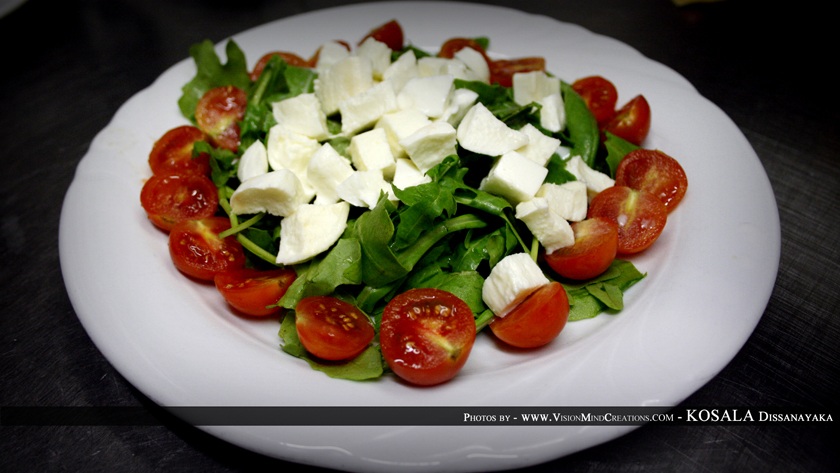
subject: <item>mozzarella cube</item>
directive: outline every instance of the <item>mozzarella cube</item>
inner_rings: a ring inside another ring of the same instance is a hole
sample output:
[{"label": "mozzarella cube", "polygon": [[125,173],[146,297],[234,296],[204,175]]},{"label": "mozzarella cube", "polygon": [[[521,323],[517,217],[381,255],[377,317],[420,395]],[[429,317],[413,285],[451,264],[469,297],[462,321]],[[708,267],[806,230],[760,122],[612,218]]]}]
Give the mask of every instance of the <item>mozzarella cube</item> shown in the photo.
[{"label": "mozzarella cube", "polygon": [[524,222],[531,232],[544,247],[549,254],[560,248],[574,245],[574,233],[568,221],[560,215],[554,212],[546,198],[540,197],[535,197],[530,200],[521,203],[516,206],[516,218]]},{"label": "mozzarella cube", "polygon": [[338,197],[356,207],[372,208],[377,204],[382,193],[388,194],[389,198],[395,200],[391,186],[383,177],[381,171],[355,171],[336,188]]},{"label": "mozzarella cube", "polygon": [[309,198],[297,176],[289,170],[281,169],[253,177],[241,183],[230,198],[231,211],[235,214],[255,214],[263,212],[278,216],[285,217],[291,214],[300,206],[308,202]]},{"label": "mozzarella cube", "polygon": [[383,73],[391,65],[391,57],[392,51],[386,44],[371,37],[369,37],[362,42],[355,51],[356,55],[368,58],[372,66],[373,77],[378,80],[382,79]]},{"label": "mozzarella cube", "polygon": [[380,128],[375,128],[359,134],[352,137],[348,148],[348,152],[352,160],[353,165],[356,170],[366,171],[367,170],[376,170],[381,171],[385,179],[391,179],[394,173],[396,162],[389,143],[387,135],[384,129]]},{"label": "mozzarella cube", "polygon": [[605,189],[614,185],[615,181],[607,175],[591,168],[585,163],[581,157],[576,155],[570,158],[566,163],[566,170],[572,174],[580,181],[586,185],[589,202],[596,195]]},{"label": "mozzarella cube", "polygon": [[328,116],[332,115],[339,111],[339,104],[348,99],[365,91],[374,85],[373,70],[370,59],[359,56],[348,56],[338,61],[321,73],[315,81],[314,87],[316,96],[320,102],[324,113]]},{"label": "mozzarella cube", "polygon": [[474,49],[467,47],[468,48],[463,48],[455,53],[454,58],[457,59],[465,64],[473,80],[489,83],[490,77],[490,70],[487,61],[483,55]]},{"label": "mozzarella cube", "polygon": [[473,152],[490,156],[498,156],[526,145],[529,140],[527,135],[520,131],[510,128],[502,121],[493,115],[482,103],[478,102],[467,111],[457,128],[457,140],[462,147]]},{"label": "mozzarella cube", "polygon": [[316,71],[319,75],[328,69],[337,62],[349,56],[350,52],[344,45],[337,41],[328,41],[321,46],[318,51],[318,58],[316,66]]},{"label": "mozzarella cube", "polygon": [[448,156],[457,153],[456,129],[447,122],[432,122],[399,141],[400,145],[418,169],[424,173],[444,160]]},{"label": "mozzarella cube", "polygon": [[342,235],[346,227],[350,206],[345,201],[328,205],[316,205],[308,204],[298,207],[295,212],[283,219],[281,223],[279,251],[276,257],[276,264],[291,265],[306,261],[330,248]]},{"label": "mozzarella cube", "polygon": [[584,220],[586,218],[588,207],[588,196],[586,186],[582,181],[571,181],[559,185],[550,183],[543,184],[537,192],[536,197],[545,198],[552,211],[564,219],[573,222]]},{"label": "mozzarella cube", "polygon": [[530,123],[519,129],[528,136],[529,140],[528,144],[515,150],[541,166],[545,166],[560,145],[560,140],[545,134]]},{"label": "mozzarella cube", "polygon": [[482,299],[490,310],[498,317],[505,316],[535,290],[550,282],[535,261],[527,253],[515,253],[505,257],[494,266],[484,283],[482,291]]},{"label": "mozzarella cube", "polygon": [[319,141],[327,138],[329,134],[327,128],[326,117],[317,98],[314,93],[307,93],[272,103],[272,109],[273,115],[278,125],[282,125],[287,129]]},{"label": "mozzarella cube", "polygon": [[454,88],[454,77],[450,75],[436,75],[427,77],[416,77],[407,81],[401,91],[397,96],[397,104],[400,110],[411,109],[419,110],[428,117],[433,118],[441,116],[446,109],[449,97]]},{"label": "mozzarella cube", "polygon": [[427,116],[418,110],[408,109],[385,114],[376,124],[374,128],[380,128],[384,130],[388,139],[391,150],[395,158],[406,157],[405,150],[400,146],[399,141],[431,122]]},{"label": "mozzarella cube", "polygon": [[495,162],[487,176],[481,181],[479,189],[505,198],[514,205],[531,199],[539,189],[548,173],[546,168],[537,164],[515,151],[511,151],[504,154]]},{"label": "mozzarella cube", "polygon": [[566,122],[565,106],[562,97],[559,92],[544,97],[538,102],[541,106],[540,113],[540,125],[544,128],[552,132],[557,132],[561,131],[565,128]]},{"label": "mozzarella cube", "polygon": [[[417,59],[417,77],[430,77],[453,72],[453,67],[457,67],[459,66],[466,70],[466,66],[462,63],[453,59],[434,56],[425,56]],[[458,64],[457,66],[453,66],[453,62]]]},{"label": "mozzarella cube", "polygon": [[436,120],[445,121],[456,127],[458,126],[468,110],[476,103],[478,96],[476,92],[469,89],[454,89],[450,95],[448,105],[441,116]]},{"label": "mozzarella cube", "polygon": [[559,78],[550,76],[543,71],[532,71],[523,73],[515,73],[512,77],[512,84],[514,101],[521,105],[527,105],[533,102],[539,102],[545,97],[556,93],[560,94],[560,82]]},{"label": "mozzarella cube", "polygon": [[338,108],[341,116],[342,128],[342,134],[349,136],[374,125],[383,115],[397,110],[397,98],[390,81],[381,82],[358,94],[348,98],[340,103]]},{"label": "mozzarella cube", "polygon": [[383,73],[382,80],[386,80],[391,82],[395,92],[399,93],[407,81],[415,77],[419,74],[417,64],[416,55],[410,50],[400,55],[395,62],[394,60]]},{"label": "mozzarella cube", "polygon": [[324,143],[319,150],[312,155],[307,167],[307,177],[316,194],[315,204],[331,204],[338,201],[337,186],[355,171],[349,161],[338,153],[329,143]]},{"label": "mozzarella cube", "polygon": [[394,176],[392,182],[393,186],[401,190],[410,187],[426,183],[431,182],[431,178],[423,172],[408,158],[400,158],[396,160]]},{"label": "mozzarella cube", "polygon": [[240,181],[244,181],[252,177],[264,174],[269,170],[267,151],[264,143],[258,140],[248,147],[242,155],[237,166],[237,177]]},{"label": "mozzarella cube", "polygon": [[266,143],[268,161],[272,170],[288,169],[297,175],[306,192],[310,194],[310,198],[314,196],[314,192],[308,182],[307,175],[307,168],[310,157],[322,146],[317,140],[289,130],[282,125],[275,125],[269,131]]}]

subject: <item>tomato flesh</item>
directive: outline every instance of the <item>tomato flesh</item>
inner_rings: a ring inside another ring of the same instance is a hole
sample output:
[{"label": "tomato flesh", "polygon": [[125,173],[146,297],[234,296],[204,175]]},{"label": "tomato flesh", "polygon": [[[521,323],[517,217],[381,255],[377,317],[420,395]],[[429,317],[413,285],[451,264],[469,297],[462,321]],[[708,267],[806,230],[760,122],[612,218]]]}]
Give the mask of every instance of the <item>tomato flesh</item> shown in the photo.
[{"label": "tomato flesh", "polygon": [[538,288],[522,302],[502,318],[497,318],[492,321],[489,326],[493,334],[508,345],[519,348],[537,348],[548,344],[559,335],[567,323],[570,308],[567,294],[564,287],[558,282],[554,281]]},{"label": "tomato flesh", "polygon": [[490,83],[497,84],[511,88],[514,74],[546,70],[546,63],[544,57],[525,57],[521,58],[497,60],[490,61]]},{"label": "tomato flesh", "polygon": [[271,315],[279,312],[280,308],[275,305],[283,296],[296,277],[295,271],[289,268],[281,268],[269,270],[260,270],[249,268],[242,268],[219,273],[214,276],[214,283],[217,289],[231,307],[246,315],[260,317]]},{"label": "tomato flesh", "polygon": [[404,41],[404,35],[401,25],[395,20],[391,20],[373,29],[358,42],[362,44],[366,39],[371,38],[386,44],[391,50],[398,51],[403,49]]},{"label": "tomato flesh", "polygon": [[355,306],[347,302],[331,296],[310,296],[299,301],[295,309],[295,321],[297,333],[301,342],[308,352],[316,357],[326,360],[335,361],[347,360],[356,357],[371,343],[375,336],[375,330],[368,317]]},{"label": "tomato flesh", "polygon": [[647,136],[649,132],[651,121],[651,112],[649,104],[643,95],[638,95],[629,101],[617,111],[610,121],[604,126],[602,131],[609,132],[638,146],[640,146]]},{"label": "tomato flesh", "polygon": [[230,228],[230,222],[228,218],[222,217],[211,217],[200,219],[187,220],[177,223],[171,230],[169,236],[169,249],[171,258],[176,268],[188,276],[205,281],[213,281],[216,274],[244,267],[246,262],[244,249],[234,236],[229,236],[223,239],[219,237],[220,233]]},{"label": "tomato flesh", "polygon": [[210,174],[209,154],[203,153],[193,158],[193,149],[195,142],[207,140],[207,135],[195,126],[185,125],[170,129],[155,142],[149,156],[149,164],[153,174],[164,174],[168,175],[192,173],[206,175]]},{"label": "tomato flesh", "polygon": [[382,355],[393,372],[402,379],[412,384],[429,386],[442,383],[450,380],[459,372],[466,362],[475,340],[476,330],[474,315],[466,303],[450,292],[432,288],[410,289],[394,298],[384,308],[380,329],[380,340]]},{"label": "tomato flesh", "polygon": [[196,107],[195,116],[197,126],[208,135],[215,146],[234,151],[238,149],[240,138],[240,130],[239,123],[244,116],[247,103],[246,91],[231,85],[209,89],[199,100]]},{"label": "tomato flesh", "polygon": [[147,180],[141,190],[140,201],[142,206],[151,222],[158,227],[169,232],[177,223],[186,220],[210,217],[216,213],[218,205],[218,192],[216,187],[209,177],[198,174],[186,174],[184,175],[154,175]]},{"label": "tomato flesh", "polygon": [[615,222],[603,218],[595,217],[570,224],[575,238],[574,245],[558,249],[550,253],[545,254],[544,259],[554,272],[562,277],[575,280],[582,280],[594,278],[606,271],[615,259],[618,249],[618,227]]},{"label": "tomato flesh", "polygon": [[615,222],[618,226],[618,254],[632,254],[641,252],[650,247],[660,236],[666,224],[668,211],[664,204],[654,195],[648,192],[636,190],[629,187],[616,185],[603,190],[594,197],[590,203],[588,213],[589,218],[599,217]]},{"label": "tomato flesh", "polygon": [[616,185],[627,186],[634,189],[647,191],[657,196],[670,211],[674,209],[684,197],[688,185],[686,173],[677,160],[661,151],[640,148],[630,152],[621,160],[616,170]]},{"label": "tomato flesh", "polygon": [[601,76],[589,76],[577,80],[572,84],[572,88],[580,95],[595,118],[599,126],[602,127],[612,119],[616,112],[615,108],[617,103],[618,95],[617,89],[613,83],[607,79]]}]

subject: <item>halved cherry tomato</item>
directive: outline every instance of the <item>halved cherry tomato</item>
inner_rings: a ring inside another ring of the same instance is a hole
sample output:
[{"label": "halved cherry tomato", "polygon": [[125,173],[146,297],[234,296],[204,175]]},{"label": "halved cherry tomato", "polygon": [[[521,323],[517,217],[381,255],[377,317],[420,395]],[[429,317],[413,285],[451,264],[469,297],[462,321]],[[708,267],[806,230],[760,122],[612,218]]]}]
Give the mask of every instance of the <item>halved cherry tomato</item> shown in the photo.
[{"label": "halved cherry tomato", "polygon": [[171,229],[169,236],[169,249],[171,258],[175,266],[183,273],[199,280],[212,281],[217,273],[245,267],[246,258],[243,247],[234,236],[229,236],[223,239],[219,237],[220,233],[230,228],[230,220],[225,217],[210,217],[202,219],[185,220],[178,223]]},{"label": "halved cherry tomato", "polygon": [[554,281],[538,288],[516,307],[502,318],[497,318],[492,321],[489,326],[493,334],[502,341],[512,346],[520,348],[536,348],[548,344],[558,336],[565,326],[568,319],[570,308],[567,294],[564,287],[558,282]]},{"label": "halved cherry tomato", "polygon": [[640,146],[649,133],[651,121],[651,111],[648,103],[643,95],[637,95],[618,110],[609,122],[603,126],[602,131],[609,132],[634,144]]},{"label": "halved cherry tomato", "polygon": [[617,89],[613,83],[604,77],[598,76],[588,76],[577,80],[572,84],[572,88],[580,95],[595,118],[599,126],[602,127],[612,119],[616,112],[615,108],[617,103],[618,95]]},{"label": "halved cherry tomato", "polygon": [[330,296],[310,296],[299,301],[295,309],[295,320],[298,337],[307,351],[318,358],[334,361],[347,360],[355,357],[365,350],[375,336],[375,330],[369,318],[359,309],[353,305],[340,299]]},{"label": "halved cherry tomato", "polygon": [[684,197],[688,184],[686,173],[677,160],[661,151],[639,148],[627,154],[620,162],[616,170],[616,185],[627,186],[634,189],[647,191],[657,196],[670,211],[674,209]]},{"label": "halved cherry tomato", "polygon": [[514,74],[537,71],[545,71],[546,67],[546,63],[544,57],[524,57],[512,59],[494,60],[490,62],[490,82],[507,87],[512,87],[512,78]]},{"label": "halved cherry tomato", "polygon": [[217,289],[231,306],[244,314],[258,317],[270,315],[279,312],[280,308],[275,305],[279,299],[283,297],[289,287],[296,278],[296,272],[290,268],[282,268],[266,270],[260,270],[249,268],[243,268],[223,272],[215,275],[214,282]]},{"label": "halved cherry tomato", "polygon": [[658,239],[666,224],[668,211],[664,204],[654,195],[648,192],[636,190],[629,187],[616,185],[603,190],[594,197],[590,203],[588,213],[589,218],[601,217],[612,221],[618,225],[618,254],[631,254],[640,252],[648,248]]},{"label": "halved cherry tomato", "polygon": [[391,20],[377,27],[372,30],[360,40],[358,44],[362,44],[367,39],[371,37],[387,45],[391,50],[398,51],[403,49],[404,41],[404,35],[401,25],[395,20]]},{"label": "halved cherry tomato", "polygon": [[243,118],[247,103],[246,91],[231,85],[213,88],[207,91],[197,103],[195,114],[197,126],[208,135],[215,146],[236,151],[239,145],[240,137],[239,123]]},{"label": "halved cherry tomato", "polygon": [[575,240],[572,246],[561,248],[549,253],[545,254],[544,258],[547,264],[560,276],[570,279],[581,280],[593,278],[603,273],[611,264],[616,256],[618,248],[618,225],[613,221],[598,217],[594,217],[581,221],[572,223],[571,227],[574,233]]},{"label": "halved cherry tomato", "polygon": [[279,57],[285,61],[289,66],[303,67],[307,68],[312,66],[309,61],[294,53],[283,51],[275,51],[266,54],[259,59],[250,73],[250,77],[252,81],[258,80],[268,62],[274,57]]},{"label": "halved cherry tomato", "polygon": [[193,149],[195,142],[207,140],[207,135],[198,128],[190,125],[184,125],[170,129],[155,142],[149,156],[149,164],[153,174],[167,175],[193,173],[206,175],[210,174],[209,154],[203,153],[193,158]]},{"label": "halved cherry tomato", "polygon": [[474,316],[470,308],[462,299],[447,291],[431,288],[420,288],[407,291],[394,297],[385,307],[380,327],[380,341],[382,355],[394,373],[407,382],[419,385],[434,385],[450,380],[459,372],[466,362],[476,337],[476,329]]},{"label": "halved cherry tomato", "polygon": [[142,206],[151,222],[158,227],[169,232],[175,224],[185,220],[210,217],[216,213],[218,205],[218,191],[214,183],[207,176],[199,174],[185,174],[183,175],[154,175],[146,181],[141,190],[140,201]]}]

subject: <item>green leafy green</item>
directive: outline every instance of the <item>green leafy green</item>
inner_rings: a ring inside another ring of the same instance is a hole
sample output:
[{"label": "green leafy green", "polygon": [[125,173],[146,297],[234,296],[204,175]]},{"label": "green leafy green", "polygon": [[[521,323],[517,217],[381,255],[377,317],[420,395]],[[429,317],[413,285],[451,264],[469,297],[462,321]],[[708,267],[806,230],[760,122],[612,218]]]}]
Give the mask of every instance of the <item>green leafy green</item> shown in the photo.
[{"label": "green leafy green", "polygon": [[566,117],[566,132],[568,139],[573,145],[571,154],[580,156],[587,165],[594,168],[600,142],[600,134],[597,122],[584,101],[576,91],[567,82],[561,82],[561,89],[564,100],[564,106]]},{"label": "green leafy green", "polygon": [[640,147],[623,139],[609,132],[605,132],[606,138],[604,143],[607,153],[605,160],[609,170],[610,177],[615,178],[616,172],[618,165],[624,156],[630,152]]},{"label": "green leafy green", "polygon": [[178,101],[179,108],[184,117],[194,123],[196,105],[205,92],[215,87],[231,85],[247,90],[251,83],[245,55],[236,43],[230,39],[226,44],[227,62],[223,64],[216,53],[214,44],[208,40],[193,45],[190,49],[190,54],[194,60],[197,69],[195,77],[182,87],[182,95]]},{"label": "green leafy green", "polygon": [[623,307],[623,293],[630,287],[645,277],[631,262],[617,258],[603,274],[591,280],[581,283],[563,283],[568,295],[570,303],[570,310],[569,321],[583,320],[594,317],[605,311],[620,311]]}]

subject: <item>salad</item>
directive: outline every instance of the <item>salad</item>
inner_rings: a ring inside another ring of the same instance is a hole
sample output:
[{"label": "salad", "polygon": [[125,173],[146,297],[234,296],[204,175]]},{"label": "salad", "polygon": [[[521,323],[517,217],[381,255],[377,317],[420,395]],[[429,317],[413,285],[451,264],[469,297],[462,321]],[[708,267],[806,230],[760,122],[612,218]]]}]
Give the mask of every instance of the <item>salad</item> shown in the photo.
[{"label": "salad", "polygon": [[401,25],[395,19],[371,30],[354,45],[342,40],[325,42],[308,59],[289,51],[269,51],[250,69],[244,53],[232,39],[226,43],[224,63],[208,40],[190,48],[197,69],[178,102],[186,123],[167,131],[155,142],[149,155],[151,174],[141,190],[140,201],[151,223],[167,234],[172,263],[191,280],[215,285],[225,302],[242,317],[276,317],[281,350],[336,378],[367,381],[391,373],[412,385],[435,385],[452,379],[466,363],[477,336],[491,336],[512,347],[526,350],[550,344],[568,323],[622,310],[624,291],[645,277],[629,259],[652,246],[687,190],[687,176],[677,160],[659,150],[643,147],[651,122],[650,106],[641,94],[617,108],[618,92],[609,80],[598,75],[565,82],[548,71],[543,57],[493,59],[487,38],[448,38],[437,51],[428,51],[406,42]]}]

